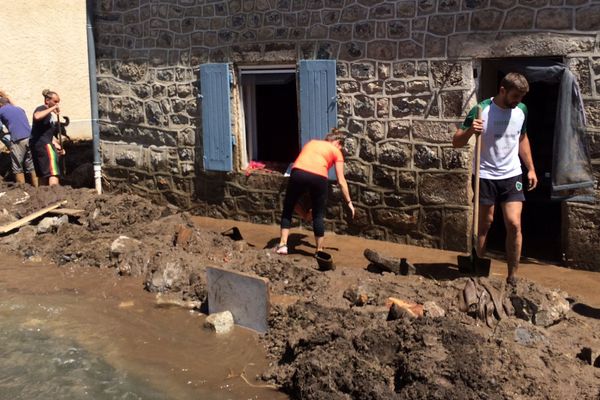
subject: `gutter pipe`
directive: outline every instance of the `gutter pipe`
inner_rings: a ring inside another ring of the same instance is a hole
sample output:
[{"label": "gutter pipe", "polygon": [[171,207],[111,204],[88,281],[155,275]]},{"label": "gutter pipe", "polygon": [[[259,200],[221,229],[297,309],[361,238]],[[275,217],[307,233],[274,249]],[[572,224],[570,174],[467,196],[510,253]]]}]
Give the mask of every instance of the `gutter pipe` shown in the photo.
[{"label": "gutter pipe", "polygon": [[88,60],[90,93],[93,148],[94,159],[93,162],[95,188],[98,194],[102,194],[102,166],[100,154],[100,137],[98,119],[98,101],[96,71],[96,61],[95,46],[93,32],[93,14],[94,0],[86,0],[86,18],[87,22],[86,26],[87,38]]}]

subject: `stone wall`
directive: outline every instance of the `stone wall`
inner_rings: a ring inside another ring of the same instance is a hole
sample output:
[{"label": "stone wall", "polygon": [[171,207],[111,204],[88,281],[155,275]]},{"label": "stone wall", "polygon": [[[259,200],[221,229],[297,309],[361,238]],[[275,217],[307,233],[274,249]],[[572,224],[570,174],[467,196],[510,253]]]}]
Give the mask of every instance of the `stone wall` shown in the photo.
[{"label": "stone wall", "polygon": [[[205,215],[277,224],[286,179],[277,174],[243,173],[239,159],[244,149],[234,148],[236,171],[227,174],[207,172],[202,169],[201,116],[196,96],[199,89],[199,65],[208,62],[230,62],[234,69],[240,64],[294,64],[301,59],[337,59],[338,123],[352,134],[345,148],[347,174],[358,216],[351,222],[340,204],[337,186],[333,186],[327,214],[327,229],[385,240],[465,251],[468,243],[470,149],[453,149],[450,143],[454,130],[474,101],[475,80],[472,72],[484,58],[563,56],[580,81],[589,123],[589,140],[596,173],[600,176],[600,39],[596,33],[600,22],[600,4],[592,0],[237,0],[223,1],[191,0],[99,0],[96,5],[95,23],[101,127],[105,168],[112,181],[123,181],[150,197],[162,198]],[[234,85],[232,100],[234,114],[239,108]],[[564,246],[569,250],[571,241],[565,233]],[[238,124],[233,121],[234,133],[240,135]]]}]

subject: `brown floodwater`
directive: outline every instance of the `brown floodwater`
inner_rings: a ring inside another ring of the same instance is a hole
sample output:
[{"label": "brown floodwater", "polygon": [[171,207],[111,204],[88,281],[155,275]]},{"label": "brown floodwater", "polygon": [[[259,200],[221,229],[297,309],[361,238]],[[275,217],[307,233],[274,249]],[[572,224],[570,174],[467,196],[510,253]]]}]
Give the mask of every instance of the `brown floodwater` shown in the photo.
[{"label": "brown floodwater", "polygon": [[254,378],[267,368],[266,356],[255,332],[236,326],[231,334],[218,335],[203,328],[204,315],[177,307],[157,306],[155,295],[144,291],[141,278],[115,277],[114,271],[80,267],[60,267],[38,263],[24,263],[17,258],[2,256],[0,263],[0,339],[2,343],[0,367],[0,399],[75,398],[240,399],[287,399],[284,395],[258,381]]}]

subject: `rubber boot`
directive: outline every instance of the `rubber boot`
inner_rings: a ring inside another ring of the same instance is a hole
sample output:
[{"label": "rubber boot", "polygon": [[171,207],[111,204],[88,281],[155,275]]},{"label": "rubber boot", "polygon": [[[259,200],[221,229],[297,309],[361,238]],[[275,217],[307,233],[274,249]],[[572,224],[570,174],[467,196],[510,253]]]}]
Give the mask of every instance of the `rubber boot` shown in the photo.
[{"label": "rubber boot", "polygon": [[37,176],[35,171],[34,171],[30,173],[31,185],[34,187],[38,187],[39,185],[38,177]]},{"label": "rubber boot", "polygon": [[25,178],[24,173],[16,173],[14,174],[16,183],[25,183]]}]

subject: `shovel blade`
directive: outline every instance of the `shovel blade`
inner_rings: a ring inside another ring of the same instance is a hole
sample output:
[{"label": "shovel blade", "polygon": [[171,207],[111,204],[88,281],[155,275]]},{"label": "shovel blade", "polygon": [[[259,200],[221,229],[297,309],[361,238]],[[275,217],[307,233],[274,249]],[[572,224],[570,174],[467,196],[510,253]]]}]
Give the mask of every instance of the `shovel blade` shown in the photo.
[{"label": "shovel blade", "polygon": [[491,260],[487,258],[482,258],[478,256],[475,249],[473,248],[471,253],[469,256],[461,255],[457,256],[457,260],[458,268],[461,273],[470,274],[478,276],[489,276],[491,265]]}]

